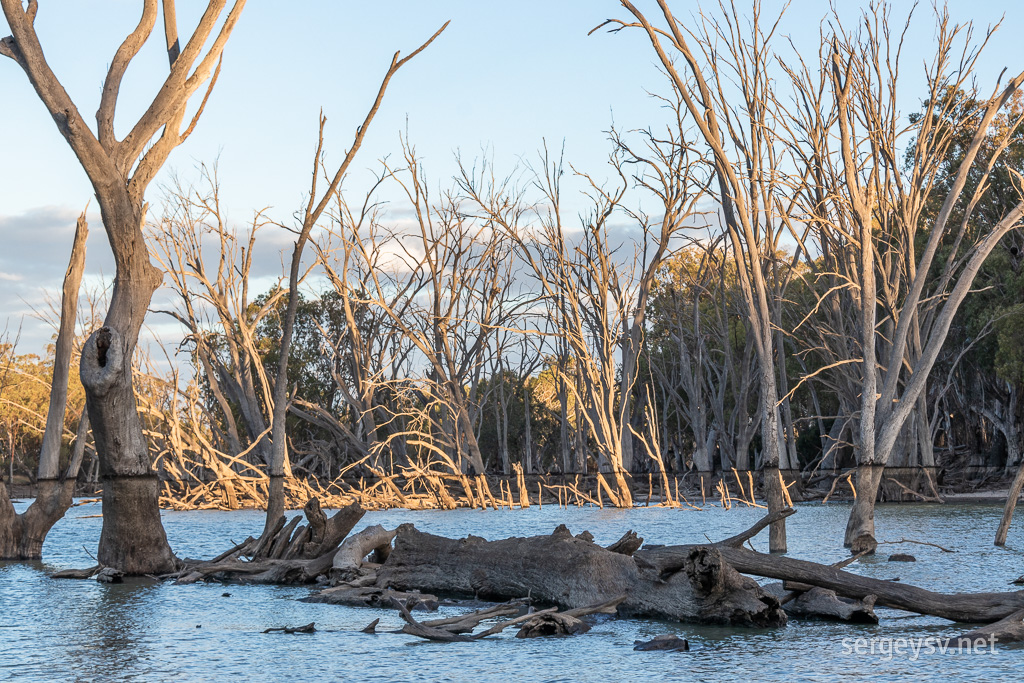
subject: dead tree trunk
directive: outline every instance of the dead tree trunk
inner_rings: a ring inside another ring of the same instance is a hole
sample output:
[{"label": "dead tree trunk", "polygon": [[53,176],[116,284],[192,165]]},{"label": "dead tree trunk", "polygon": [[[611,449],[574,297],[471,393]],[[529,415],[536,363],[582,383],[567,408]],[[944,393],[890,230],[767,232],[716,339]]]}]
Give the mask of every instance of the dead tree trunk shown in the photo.
[{"label": "dead tree trunk", "polygon": [[0,0],[11,34],[0,42],[0,54],[13,59],[22,69],[87,174],[96,195],[116,266],[114,289],[104,326],[92,335],[83,349],[80,370],[104,481],[102,529],[97,560],[132,575],[168,571],[176,564],[160,521],[158,480],[154,474],[136,405],[132,377],[132,356],[153,293],[163,278],[151,262],[143,233],[146,209],[145,190],[172,151],[190,135],[204,110],[205,98],[187,125],[184,118],[189,100],[204,84],[208,95],[219,73],[219,59],[246,2],[236,0],[224,18],[225,1],[212,0],[184,47],[179,46],[173,0],[162,1],[170,71],[153,100],[123,139],[117,139],[114,128],[115,110],[122,80],[131,62],[152,34],[161,2],[146,0],[138,26],[126,37],[111,60],[103,87],[94,133],[47,62],[34,26],[38,9],[36,1],[25,6],[20,0]]},{"label": "dead tree trunk", "polygon": [[[81,458],[73,458],[64,476],[59,476],[60,454],[67,401],[69,371],[77,312],[78,293],[84,269],[88,229],[84,210],[78,219],[72,252],[63,285],[60,323],[56,342],[47,419],[40,452],[37,481],[38,489],[35,500],[23,514],[17,515],[7,495],[6,487],[0,486],[0,560],[16,560],[41,559],[43,543],[49,531],[70,507]],[[80,428],[75,450],[84,448],[85,430]],[[84,411],[80,421],[89,422]]]},{"label": "dead tree trunk", "polygon": [[536,601],[572,608],[600,603],[626,593],[627,597],[619,608],[619,613],[673,619],[689,622],[763,627],[784,625],[787,620],[776,599],[764,593],[752,580],[742,577],[724,562],[718,550],[711,547],[693,548],[676,571],[664,573],[643,568],[629,556],[607,550],[581,536],[576,538],[562,525],[551,535],[488,541],[480,538],[450,539],[423,533],[408,524],[399,527],[392,553],[378,572],[378,585],[498,600],[505,600],[529,595]]},{"label": "dead tree trunk", "polygon": [[[956,594],[938,593],[907,584],[870,578],[849,573],[836,568],[811,562],[755,552],[736,547],[716,545],[725,561],[739,572],[776,579],[829,589],[844,597],[858,599],[875,596],[877,605],[941,617],[952,621],[982,623],[998,621],[1024,608],[1024,591],[996,593]],[[665,576],[671,576],[687,564],[690,552],[701,546],[672,546],[657,549],[637,551],[637,563]]]}]

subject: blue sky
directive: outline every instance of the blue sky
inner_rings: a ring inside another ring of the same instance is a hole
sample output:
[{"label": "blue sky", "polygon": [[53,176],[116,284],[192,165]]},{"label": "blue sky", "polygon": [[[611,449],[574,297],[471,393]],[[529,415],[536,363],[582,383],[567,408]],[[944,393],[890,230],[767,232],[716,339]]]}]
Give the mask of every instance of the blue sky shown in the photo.
[{"label": "blue sky", "polygon": [[[165,171],[150,188],[149,199],[155,207],[171,171],[191,180],[196,163],[219,161],[223,196],[235,220],[245,221],[256,208],[270,207],[278,219],[287,220],[307,189],[319,110],[326,114],[328,160],[340,158],[374,94],[395,50],[410,51],[450,18],[450,28],[396,77],[353,171],[351,186],[357,192],[377,158],[398,152],[399,133],[407,128],[434,184],[444,185],[455,170],[454,152],[468,159],[492,154],[499,170],[510,170],[520,158],[533,159],[544,138],[556,148],[564,142],[567,161],[600,175],[608,149],[604,133],[612,122],[625,129],[657,124],[662,114],[645,91],[665,92],[649,46],[638,32],[586,34],[605,18],[626,16],[615,0],[564,0],[501,2],[458,0],[412,0],[265,2],[251,1],[226,50],[222,75],[197,132],[172,155]],[[14,327],[31,304],[38,305],[44,290],[59,291],[77,214],[92,195],[85,177],[16,63],[0,57],[0,256],[0,329],[8,318]],[[141,3],[127,0],[41,0],[36,25],[49,61],[87,120],[92,120],[106,68],[118,44],[137,22]],[[982,64],[981,76],[992,80],[1003,66],[1018,70],[1024,65],[1019,39],[1024,33],[1024,6],[1007,2],[957,0],[948,4],[954,20],[974,19],[981,29],[1007,15]],[[126,77],[116,127],[121,135],[146,105],[167,71],[157,31]],[[819,22],[829,9],[821,0],[794,0],[780,28],[801,49],[815,49]],[[904,65],[908,81],[920,82],[921,62],[935,46],[931,4],[919,5]],[[112,268],[94,201],[88,270],[94,279]],[[44,326],[27,318],[23,350],[37,350],[50,334]],[[186,35],[203,3],[179,1],[179,29]],[[687,16],[698,4],[675,1],[677,16]],[[854,14],[862,3],[843,1],[839,11]],[[903,18],[911,3],[895,2],[895,15]],[[914,110],[916,94],[908,87],[907,112]],[[270,252],[266,268],[277,269],[280,258]],[[646,0],[637,4],[653,14],[656,3]],[[765,2],[766,14],[778,12],[779,3]]]}]

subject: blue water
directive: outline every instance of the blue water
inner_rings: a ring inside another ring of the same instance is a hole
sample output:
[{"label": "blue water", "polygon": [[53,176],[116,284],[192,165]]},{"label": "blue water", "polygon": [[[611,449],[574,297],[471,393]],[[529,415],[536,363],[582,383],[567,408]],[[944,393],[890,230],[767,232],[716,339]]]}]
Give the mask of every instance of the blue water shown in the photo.
[{"label": "blue water", "polygon": [[[100,531],[99,504],[75,506],[51,532],[44,549],[45,563],[0,563],[0,679],[91,681],[499,681],[760,680],[817,681],[904,678],[929,681],[966,679],[1017,680],[1024,648],[997,645],[995,653],[929,653],[893,655],[877,640],[875,654],[854,652],[857,637],[866,651],[875,638],[954,637],[970,629],[939,619],[879,608],[880,626],[867,626],[793,621],[785,628],[762,630],[705,627],[655,621],[602,618],[588,634],[567,638],[517,640],[513,630],[475,643],[431,643],[402,634],[363,634],[359,630],[379,616],[379,631],[400,628],[402,622],[394,611],[297,602],[311,588],[206,584],[178,586],[142,578],[117,585],[48,578],[48,573],[61,568],[90,566]],[[1024,572],[1024,529],[1011,529],[1009,546],[999,549],[991,542],[1001,511],[996,505],[880,505],[877,514],[879,540],[917,539],[937,543],[958,552],[948,553],[924,545],[881,545],[879,555],[856,562],[848,570],[882,578],[893,578],[941,591],[1011,590],[1010,581]],[[628,511],[573,508],[562,510],[550,505],[523,511],[395,511],[368,513],[359,525],[413,523],[424,531],[456,537],[470,533],[488,538],[547,533],[563,522],[575,533],[590,529],[598,543],[611,543],[631,528],[652,543],[693,543],[726,537],[750,526],[764,511],[747,508],[691,510],[640,508]],[[263,528],[261,512],[163,512],[163,518],[172,547],[182,557],[211,557]],[[848,555],[840,545],[849,507],[843,504],[806,504],[788,522],[790,556],[832,563]],[[672,632],[690,640],[690,653],[634,652],[633,641]],[[264,628],[305,624],[314,621],[318,632],[308,635],[262,634]],[[886,563],[888,552],[911,552],[917,563]],[[758,538],[753,546],[766,551],[767,538]],[[441,614],[454,614],[458,608],[442,607]]]}]

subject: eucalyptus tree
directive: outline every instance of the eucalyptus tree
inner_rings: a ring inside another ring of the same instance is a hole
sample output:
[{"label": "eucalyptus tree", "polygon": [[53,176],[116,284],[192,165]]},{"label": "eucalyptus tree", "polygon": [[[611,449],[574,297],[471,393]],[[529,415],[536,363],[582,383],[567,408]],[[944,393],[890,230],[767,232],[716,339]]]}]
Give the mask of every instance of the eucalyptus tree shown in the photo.
[{"label": "eucalyptus tree", "polygon": [[[974,41],[970,24],[954,24],[944,10],[936,15],[937,52],[926,66],[924,89],[927,96],[922,113],[905,122],[899,112],[900,55],[907,30],[892,31],[888,6],[865,11],[856,30],[847,30],[837,18],[829,35],[823,35],[819,62],[790,69],[800,105],[794,109],[794,143],[809,180],[799,198],[808,223],[820,237],[828,233],[841,253],[834,261],[837,286],[829,289],[825,304],[848,307],[855,316],[849,323],[850,336],[860,348],[843,353],[834,363],[858,365],[857,494],[844,540],[856,549],[875,549],[874,506],[883,471],[911,414],[916,410],[924,421],[918,430],[931,440],[923,402],[929,376],[945,342],[954,317],[984,262],[1005,234],[1019,227],[1024,211],[1022,176],[1012,169],[1014,196],[994,219],[976,223],[995,166],[1024,119],[1024,112],[999,120],[1024,80],[1024,72],[996,86],[988,97],[972,90],[981,49]],[[954,156],[958,163],[946,182],[939,182]],[[828,297],[841,297],[840,302],[828,304]],[[964,90],[967,97],[946,95]]]},{"label": "eucalyptus tree", "polygon": [[[780,352],[776,340],[780,326],[781,290],[772,280],[781,238],[788,233],[785,219],[791,214],[791,189],[795,181],[785,171],[786,149],[779,135],[780,108],[772,90],[773,38],[778,25],[761,21],[759,3],[755,3],[748,36],[741,27],[748,22],[734,6],[724,7],[721,20],[701,14],[693,27],[686,27],[672,12],[666,0],[657,0],[663,23],[656,26],[629,0],[620,1],[635,21],[612,19],[604,23],[615,31],[634,27],[644,32],[688,115],[686,121],[695,128],[712,161],[717,195],[729,240],[759,365],[760,409],[763,477],[770,511],[783,510],[788,500],[780,470],[794,467],[783,441],[776,363]],[[785,521],[778,521],[770,526],[770,549],[778,553],[786,550]]]},{"label": "eucalyptus tree", "polygon": [[[54,353],[53,370],[50,382],[49,402],[39,457],[36,482],[38,489],[35,499],[23,513],[16,514],[6,488],[0,483],[0,559],[11,560],[41,559],[43,543],[49,531],[70,507],[79,470],[83,461],[88,428],[88,413],[82,412],[71,458],[64,472],[60,473],[60,457],[68,399],[68,385],[77,315],[79,290],[84,269],[88,226],[83,211],[78,220],[70,259],[63,285],[59,324]],[[13,463],[14,453],[12,448],[10,455]]]},{"label": "eucalyptus tree", "polygon": [[[103,477],[103,526],[96,560],[132,574],[167,572],[176,565],[158,514],[159,487],[137,413],[132,380],[132,357],[149,303],[163,276],[151,262],[143,231],[146,218],[145,191],[172,151],[193,133],[219,73],[222,53],[246,2],[236,0],[226,12],[227,0],[211,0],[184,45],[179,42],[174,0],[163,0],[163,21],[169,70],[149,105],[120,140],[115,133],[115,115],[123,78],[132,61],[151,36],[162,4],[157,0],[142,2],[142,17],[111,58],[96,117],[95,131],[90,127],[48,63],[35,27],[40,4],[36,1],[2,0],[1,5],[12,34],[0,41],[0,54],[10,58],[22,68],[60,133],[65,138],[92,184],[116,265],[115,284],[104,326],[91,335],[83,350],[80,371]],[[186,118],[187,104],[205,85],[205,94],[190,118]]]}]

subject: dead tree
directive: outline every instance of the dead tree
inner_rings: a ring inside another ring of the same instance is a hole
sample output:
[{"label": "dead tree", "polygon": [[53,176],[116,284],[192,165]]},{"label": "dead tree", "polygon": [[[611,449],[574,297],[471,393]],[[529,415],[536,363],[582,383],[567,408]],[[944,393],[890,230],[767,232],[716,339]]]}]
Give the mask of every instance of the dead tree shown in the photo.
[{"label": "dead tree", "polygon": [[[152,34],[160,6],[159,0],[146,0],[139,24],[122,43],[112,59],[103,86],[95,133],[88,125],[47,62],[34,26],[39,3],[2,0],[2,7],[12,34],[0,41],[0,53],[14,60],[23,70],[87,174],[94,189],[116,265],[114,290],[104,326],[92,335],[83,349],[80,372],[105,483],[103,497],[103,527],[97,557],[100,563],[134,574],[168,571],[175,562],[160,521],[158,504],[159,490],[135,405],[131,361],[148,306],[163,277],[150,261],[144,237],[146,188],[173,150],[193,132],[219,72],[220,57],[245,5],[244,0],[236,0],[225,16],[226,0],[211,0],[184,47],[179,44],[174,0],[163,0],[163,16],[170,71],[151,103],[122,139],[115,136],[114,119],[122,79],[131,62]],[[206,84],[206,93],[191,120],[185,121],[187,101]]]},{"label": "dead tree", "polygon": [[6,486],[0,485],[0,559],[9,560],[41,559],[43,543],[49,531],[70,507],[79,470],[84,456],[88,425],[88,413],[83,411],[71,460],[64,472],[60,474],[60,451],[64,435],[65,414],[67,407],[69,373],[77,314],[79,289],[84,269],[88,229],[84,211],[78,219],[69,265],[64,279],[59,327],[56,341],[48,410],[39,459],[37,480],[38,492],[30,506],[21,514],[16,514],[7,493]]},{"label": "dead tree", "polygon": [[[273,405],[270,380],[258,345],[257,328],[273,312],[286,292],[279,287],[273,288],[258,306],[250,300],[249,281],[258,234],[268,224],[261,211],[255,214],[247,230],[242,232],[227,225],[221,203],[216,169],[210,170],[203,166],[202,177],[208,187],[202,190],[176,185],[166,200],[165,214],[152,231],[155,258],[170,280],[170,287],[178,300],[176,308],[160,312],[173,316],[188,332],[182,345],[191,350],[193,362],[206,379],[220,413],[223,431],[214,420],[210,426],[221,433],[222,449],[236,456],[244,450],[250,451],[264,466],[270,463],[270,442],[267,432]],[[244,430],[240,430],[235,417],[236,408]],[[208,255],[209,241],[215,245],[214,254]]]},{"label": "dead tree", "polygon": [[[272,447],[268,472],[270,479],[266,520],[264,534],[268,534],[284,511],[284,480],[288,458],[287,449],[286,419],[288,408],[288,365],[299,299],[298,289],[303,251],[312,231],[334,197],[359,149],[382,102],[389,83],[398,70],[426,48],[448,26],[447,22],[418,48],[404,58],[396,51],[375,98],[342,161],[333,175],[327,175],[324,166],[324,131],[326,119],[321,113],[318,139],[312,166],[312,176],[308,200],[300,215],[302,223],[294,229],[297,237],[290,261],[287,304],[282,324],[282,333],[278,365],[272,393],[273,410],[271,423]],[[321,193],[317,185],[322,172],[328,177],[328,187]]]},{"label": "dead tree", "polygon": [[[865,13],[856,32],[847,31],[837,19],[832,34],[823,36],[819,63],[789,70],[799,99],[806,104],[795,111],[793,144],[808,181],[796,195],[821,244],[839,248],[834,279],[845,284],[830,288],[821,303],[829,307],[843,306],[829,298],[846,297],[857,317],[848,325],[860,345],[835,359],[833,364],[861,366],[852,393],[859,394],[856,497],[844,540],[856,550],[874,548],[874,505],[884,469],[907,427],[917,430],[916,438],[926,442],[924,459],[931,458],[931,432],[924,398],[929,375],[942,349],[954,317],[986,258],[1006,233],[1019,226],[1024,207],[1020,198],[986,227],[974,226],[974,212],[989,187],[989,176],[1024,117],[1018,113],[994,125],[1024,80],[1024,71],[980,100],[969,89],[981,50],[971,40],[971,25],[954,25],[945,10],[937,16],[938,49],[926,73],[927,100],[919,117],[904,125],[899,108],[899,56],[905,34],[891,32],[888,9],[877,8]],[[952,154],[960,155],[958,168],[947,184],[934,181]],[[973,190],[968,189],[968,177],[980,178]],[[918,417],[914,424],[907,421],[916,410]],[[921,249],[921,230],[928,236]]]},{"label": "dead tree", "polygon": [[[695,31],[688,31],[669,9],[667,0],[657,0],[665,23],[664,28],[657,28],[628,0],[621,3],[637,21],[608,20],[615,30],[631,26],[645,31],[662,67],[706,145],[713,160],[720,201],[759,364],[763,477],[770,510],[783,510],[787,501],[779,468],[792,468],[780,425],[776,335],[779,328],[780,288],[771,280],[780,238],[786,232],[782,218],[791,202],[786,197],[791,188],[783,172],[783,150],[775,131],[780,114],[770,87],[770,44],[775,28],[763,29],[757,18],[760,8],[756,4],[750,37],[741,35],[738,27],[747,21],[732,8],[721,23],[704,16]],[[770,543],[772,551],[786,551],[785,521],[779,521],[771,528]]]}]

